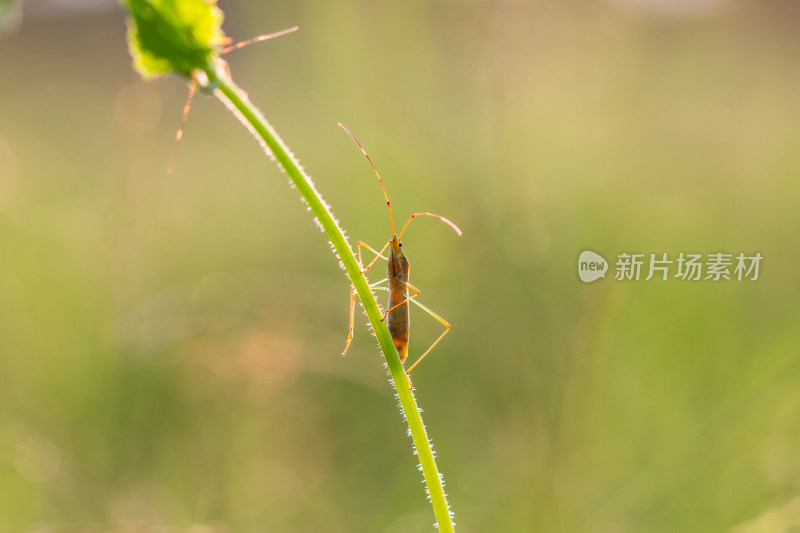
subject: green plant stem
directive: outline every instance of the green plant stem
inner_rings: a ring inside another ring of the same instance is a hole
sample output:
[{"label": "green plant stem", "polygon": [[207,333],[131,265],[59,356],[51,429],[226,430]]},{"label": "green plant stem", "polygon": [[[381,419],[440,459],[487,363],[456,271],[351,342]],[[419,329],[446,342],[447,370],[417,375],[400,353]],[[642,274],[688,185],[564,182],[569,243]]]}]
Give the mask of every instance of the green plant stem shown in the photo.
[{"label": "green plant stem", "polygon": [[224,104],[236,112],[240,119],[269,150],[278,164],[290,178],[310,208],[335,249],[360,299],[377,338],[386,361],[419,458],[431,502],[440,531],[453,532],[454,526],[444,490],[442,478],[439,474],[430,443],[414,395],[375,297],[342,230],[311,180],[287,146],[261,113],[249,100],[244,92],[219,68],[209,68],[206,72],[209,78],[208,86],[215,87],[215,94]]}]

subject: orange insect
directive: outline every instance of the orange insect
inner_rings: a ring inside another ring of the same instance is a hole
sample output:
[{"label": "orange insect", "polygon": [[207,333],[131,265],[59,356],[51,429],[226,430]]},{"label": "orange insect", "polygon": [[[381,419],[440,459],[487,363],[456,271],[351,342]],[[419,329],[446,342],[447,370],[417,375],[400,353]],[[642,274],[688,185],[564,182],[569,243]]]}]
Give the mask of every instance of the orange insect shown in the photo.
[{"label": "orange insect", "polygon": [[[410,264],[402,248],[401,239],[412,220],[419,216],[427,216],[436,218],[447,224],[461,237],[462,231],[448,219],[437,214],[426,212],[412,214],[399,233],[395,233],[391,204],[379,173],[363,146],[345,126],[340,123],[338,124],[352,137],[370,164],[378,179],[385,198],[389,213],[392,237],[379,252],[363,242],[358,242],[358,260],[363,272],[368,272],[380,257],[388,261],[388,275],[386,279],[370,285],[370,287],[389,291],[388,307],[383,315],[402,363],[407,359],[410,321],[409,314],[409,302],[413,302],[440,322],[446,329],[406,372],[407,375],[420,363],[451,329],[450,324],[441,317],[415,299],[421,292],[408,282]],[[348,352],[353,336],[356,291],[352,287],[350,297],[350,323],[348,336],[343,356]],[[361,251],[363,247],[376,254],[370,263],[365,267],[363,263]],[[378,287],[384,281],[388,281],[388,287]],[[389,248],[388,258],[382,255]],[[414,293],[409,295],[409,289]]]}]

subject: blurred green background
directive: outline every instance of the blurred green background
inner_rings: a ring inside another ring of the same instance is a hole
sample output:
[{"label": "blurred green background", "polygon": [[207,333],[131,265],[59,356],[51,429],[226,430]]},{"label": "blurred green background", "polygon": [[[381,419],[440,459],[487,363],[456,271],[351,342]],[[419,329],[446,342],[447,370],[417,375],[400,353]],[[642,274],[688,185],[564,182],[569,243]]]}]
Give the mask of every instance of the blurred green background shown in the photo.
[{"label": "blurred green background", "polygon": [[[560,1],[309,1],[223,2],[226,32],[237,40],[299,24],[300,32],[228,55],[233,74],[298,155],[352,239],[379,246],[388,238],[389,224],[380,189],[361,153],[336,123],[341,120],[359,137],[380,169],[399,221],[416,211],[434,211],[455,220],[465,232],[461,239],[433,219],[414,223],[403,239],[423,301],[447,319],[454,328],[413,376],[460,532],[788,532],[800,529],[800,254],[797,231],[800,226],[800,9],[795,1]],[[347,332],[349,283],[295,191],[217,100],[196,99],[172,175],[165,175],[187,87],[175,76],[145,84],[131,69],[121,9],[113,3],[29,1],[18,26],[7,21],[0,43],[0,531],[431,532],[433,520],[406,431],[373,338],[360,314],[349,356],[340,358]],[[759,252],[765,257],[757,282],[579,281],[575,262],[582,249],[598,250],[612,262],[618,252]],[[410,357],[424,350],[441,331],[436,321],[414,310]]]}]

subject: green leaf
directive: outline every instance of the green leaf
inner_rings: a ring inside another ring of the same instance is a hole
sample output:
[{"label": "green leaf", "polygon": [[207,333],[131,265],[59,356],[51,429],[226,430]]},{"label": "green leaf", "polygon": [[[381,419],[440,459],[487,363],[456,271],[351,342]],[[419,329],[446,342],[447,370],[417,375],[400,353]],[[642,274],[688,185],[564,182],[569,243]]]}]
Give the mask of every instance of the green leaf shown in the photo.
[{"label": "green leaf", "polygon": [[196,69],[208,69],[218,54],[220,48],[226,41],[221,25],[224,17],[222,12],[216,5],[216,0],[122,0],[128,12],[128,42],[135,69],[146,79],[168,72],[176,72],[190,78]]}]

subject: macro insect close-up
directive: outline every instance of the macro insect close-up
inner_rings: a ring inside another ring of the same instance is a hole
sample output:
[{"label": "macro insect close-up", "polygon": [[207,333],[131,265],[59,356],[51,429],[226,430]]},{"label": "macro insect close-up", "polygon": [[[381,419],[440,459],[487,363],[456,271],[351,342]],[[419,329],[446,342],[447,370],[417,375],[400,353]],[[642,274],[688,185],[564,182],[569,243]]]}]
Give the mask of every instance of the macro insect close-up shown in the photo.
[{"label": "macro insect close-up", "polygon": [[[462,232],[453,222],[437,214],[426,212],[415,213],[411,215],[398,234],[395,230],[392,208],[381,177],[363,146],[342,123],[338,124],[352,137],[366,158],[375,173],[381,187],[389,213],[391,238],[378,252],[362,241],[357,242],[358,254],[358,261],[364,273],[370,270],[380,258],[387,261],[387,278],[369,285],[371,288],[385,290],[390,293],[387,307],[383,314],[383,319],[387,322],[389,330],[400,358],[401,363],[405,363],[408,353],[410,326],[409,302],[414,303],[446,328],[441,334],[406,371],[408,375],[449,331],[451,327],[449,323],[416,299],[421,291],[409,282],[410,264],[402,247],[401,239],[411,222],[417,217],[422,216],[433,217],[448,225],[461,237]],[[353,287],[350,298],[350,327],[343,355],[347,353],[353,337],[356,292]],[[362,247],[376,255],[365,267],[362,254]],[[388,283],[388,287],[378,286],[384,282]],[[382,255],[388,250],[388,258]]]},{"label": "macro insect close-up", "polygon": [[792,533],[800,528],[800,278],[797,274],[800,182],[800,10],[797,2],[731,0],[297,1],[185,0],[0,0],[0,514],[0,533],[210,533],[293,532]]}]

